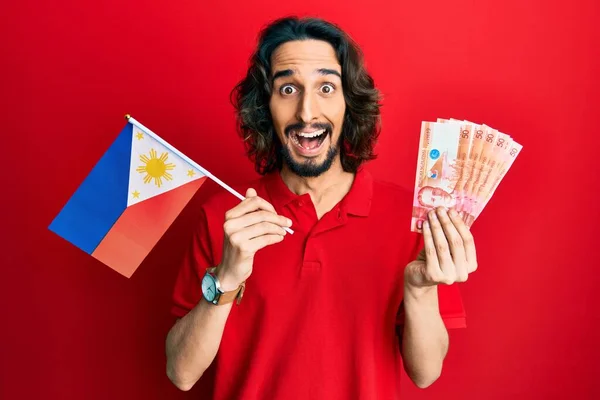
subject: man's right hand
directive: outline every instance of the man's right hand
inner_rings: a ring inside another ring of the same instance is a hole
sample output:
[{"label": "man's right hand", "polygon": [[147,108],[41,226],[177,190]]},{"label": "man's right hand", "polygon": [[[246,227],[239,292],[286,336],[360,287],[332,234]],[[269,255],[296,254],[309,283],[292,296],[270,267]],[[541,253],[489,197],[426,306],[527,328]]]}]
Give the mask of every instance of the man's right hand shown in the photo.
[{"label": "man's right hand", "polygon": [[263,199],[259,197],[254,189],[248,189],[246,193],[246,199],[235,207],[226,212],[224,226],[224,237],[222,261],[217,268],[216,274],[221,284],[222,290],[227,291],[234,290],[251,275],[254,256],[257,251],[267,246],[280,242],[286,234],[284,227],[290,227],[292,222],[287,218],[277,214],[273,206]]}]

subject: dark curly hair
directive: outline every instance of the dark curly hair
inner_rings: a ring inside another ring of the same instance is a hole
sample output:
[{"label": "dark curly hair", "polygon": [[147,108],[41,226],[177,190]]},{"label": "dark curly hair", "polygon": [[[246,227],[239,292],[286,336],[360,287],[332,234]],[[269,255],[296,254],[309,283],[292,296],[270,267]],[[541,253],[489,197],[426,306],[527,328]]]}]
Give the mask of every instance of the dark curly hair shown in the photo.
[{"label": "dark curly hair", "polygon": [[269,104],[272,91],[271,70],[271,56],[278,46],[288,41],[313,39],[326,41],[333,46],[342,70],[342,84],[346,106],[341,136],[340,157],[343,169],[347,172],[355,172],[362,163],[376,158],[374,149],[380,130],[380,95],[371,76],[366,71],[361,50],[347,34],[334,24],[317,18],[300,18],[292,16],[276,20],[266,27],[260,32],[257,50],[252,56],[247,74],[234,88],[231,94],[233,104],[236,110],[238,132],[244,141],[247,154],[254,163],[256,171],[263,175],[282,166],[281,144],[274,130]]}]

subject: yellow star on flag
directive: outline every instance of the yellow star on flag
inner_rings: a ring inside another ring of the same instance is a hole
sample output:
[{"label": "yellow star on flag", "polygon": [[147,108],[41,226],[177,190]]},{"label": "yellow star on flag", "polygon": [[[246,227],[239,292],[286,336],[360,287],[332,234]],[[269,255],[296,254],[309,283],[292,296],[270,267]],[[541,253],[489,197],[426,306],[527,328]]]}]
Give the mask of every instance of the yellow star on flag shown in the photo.
[{"label": "yellow star on flag", "polygon": [[133,192],[132,193],[133,197],[135,198],[139,198],[140,193],[136,190]]},{"label": "yellow star on flag", "polygon": [[139,140],[142,140],[144,138],[143,133],[139,132],[136,134],[136,138]]},{"label": "yellow star on flag", "polygon": [[194,170],[193,169],[189,169],[191,170],[188,170],[187,174],[189,177],[193,177],[195,174]]}]

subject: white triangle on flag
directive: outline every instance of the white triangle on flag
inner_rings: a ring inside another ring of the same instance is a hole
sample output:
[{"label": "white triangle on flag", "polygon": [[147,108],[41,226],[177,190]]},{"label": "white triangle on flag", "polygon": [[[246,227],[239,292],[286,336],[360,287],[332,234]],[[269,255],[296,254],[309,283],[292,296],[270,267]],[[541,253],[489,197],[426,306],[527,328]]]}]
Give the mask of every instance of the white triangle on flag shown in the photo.
[{"label": "white triangle on flag", "polygon": [[133,125],[132,143],[131,150],[127,207],[171,190],[200,178],[205,175],[148,134]]}]

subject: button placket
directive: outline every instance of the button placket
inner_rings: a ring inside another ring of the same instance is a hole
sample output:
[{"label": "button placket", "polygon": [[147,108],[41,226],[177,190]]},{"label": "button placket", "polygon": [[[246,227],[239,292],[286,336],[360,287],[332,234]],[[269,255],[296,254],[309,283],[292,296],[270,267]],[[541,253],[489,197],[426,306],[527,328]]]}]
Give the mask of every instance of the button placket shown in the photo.
[{"label": "button placket", "polygon": [[311,242],[314,242],[314,239],[309,235],[306,240],[304,252],[302,269],[303,273],[310,272],[308,271],[317,272],[321,270],[321,263],[319,260],[318,254],[315,247],[311,245]]}]

